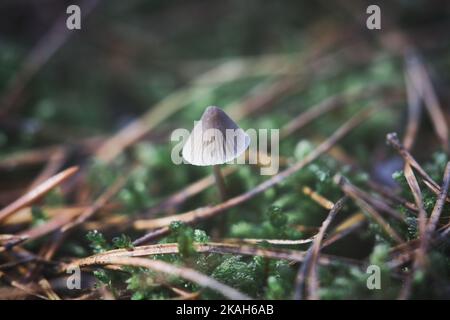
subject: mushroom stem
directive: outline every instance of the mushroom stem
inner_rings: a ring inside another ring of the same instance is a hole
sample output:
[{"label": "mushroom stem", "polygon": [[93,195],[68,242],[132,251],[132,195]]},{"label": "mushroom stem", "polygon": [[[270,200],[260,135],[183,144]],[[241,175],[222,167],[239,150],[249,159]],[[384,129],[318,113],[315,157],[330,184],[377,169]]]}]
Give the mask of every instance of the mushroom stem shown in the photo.
[{"label": "mushroom stem", "polygon": [[218,187],[220,195],[221,200],[224,201],[226,200],[226,189],[224,179],[219,165],[213,165],[213,171],[217,187]]}]

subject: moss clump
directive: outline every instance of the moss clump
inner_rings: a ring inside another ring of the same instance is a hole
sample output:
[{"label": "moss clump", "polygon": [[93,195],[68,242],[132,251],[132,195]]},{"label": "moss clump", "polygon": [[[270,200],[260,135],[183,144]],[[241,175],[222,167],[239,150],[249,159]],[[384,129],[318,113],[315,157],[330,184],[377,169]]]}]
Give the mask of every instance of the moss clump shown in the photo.
[{"label": "moss clump", "polygon": [[253,296],[259,296],[261,293],[261,289],[264,284],[264,265],[262,257],[253,257],[249,262],[245,262],[241,256],[231,256],[225,258],[223,262],[212,272],[211,276],[222,282]]}]

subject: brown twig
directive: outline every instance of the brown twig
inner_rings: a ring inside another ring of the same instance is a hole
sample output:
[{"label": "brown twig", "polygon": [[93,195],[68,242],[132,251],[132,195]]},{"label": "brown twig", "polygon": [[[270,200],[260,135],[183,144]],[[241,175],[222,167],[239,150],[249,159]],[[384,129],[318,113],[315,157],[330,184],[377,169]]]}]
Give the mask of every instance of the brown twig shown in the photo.
[{"label": "brown twig", "polygon": [[323,243],[322,248],[330,245],[341,239],[353,231],[357,229],[363,225],[366,221],[366,216],[362,213],[359,212],[354,214],[345,220],[336,227],[330,235]]},{"label": "brown twig", "polygon": [[301,300],[303,296],[303,289],[306,278],[308,280],[308,289],[309,293],[308,297],[314,300],[318,300],[318,285],[319,287],[317,276],[317,263],[322,242],[326,230],[336,215],[343,207],[348,197],[344,197],[338,200],[330,211],[327,217],[323,222],[321,227],[306,255],[306,257],[297,274],[294,293],[294,300]]},{"label": "brown twig", "polygon": [[21,197],[0,211],[0,222],[2,221],[19,210],[33,203],[49,192],[51,189],[65,181],[76,173],[79,167],[71,167],[50,178],[43,182],[32,190],[31,190]]},{"label": "brown twig", "polygon": [[226,298],[239,300],[246,300],[251,299],[246,295],[241,293],[235,289],[221,283],[216,280],[205,275],[195,270],[188,268],[175,266],[160,260],[152,260],[143,258],[110,256],[101,256],[87,264],[86,261],[78,266],[97,265],[117,265],[141,267],[174,276],[180,277],[189,281],[196,283],[201,286],[209,288],[220,293]]},{"label": "brown twig", "polygon": [[342,177],[342,180],[339,176],[336,178],[338,182],[342,184],[342,187],[353,194],[357,197],[361,199],[370,204],[381,211],[386,212],[390,216],[401,222],[405,222],[403,217],[396,211],[392,208],[385,202],[372,196],[366,192],[352,184],[346,179]]},{"label": "brown twig", "polygon": [[42,289],[38,286],[34,284],[23,284],[11,277],[6,275],[4,272],[0,271],[0,278],[2,278],[8,282],[11,286],[21,290],[30,295],[44,300],[48,300],[48,298],[40,293]]},{"label": "brown twig", "polygon": [[[419,232],[420,236],[419,237],[423,240],[425,237],[427,221],[427,214],[424,207],[422,193],[419,186],[418,182],[410,165],[406,162],[404,169],[404,174],[412,193],[419,211],[418,220]],[[417,261],[419,265],[423,267],[425,263],[424,258],[425,260],[425,254],[423,246],[418,254]]]},{"label": "brown twig", "polygon": [[407,150],[411,150],[414,144],[420,124],[421,114],[422,109],[421,106],[420,96],[417,90],[413,84],[413,76],[412,71],[407,70],[411,68],[410,56],[407,56],[406,61],[405,81],[408,105],[408,120],[404,138],[403,140],[403,144]]},{"label": "brown twig", "polygon": [[33,189],[40,184],[49,178],[57,173],[57,172],[62,166],[66,158],[66,153],[67,153],[66,149],[62,148],[58,148],[53,154],[51,154],[46,164],[38,176],[34,180],[31,184],[27,191],[29,191]]},{"label": "brown twig", "polygon": [[23,238],[23,240],[18,240],[12,239],[5,244],[6,247],[10,249],[11,247],[19,244],[25,241],[29,241],[37,239],[57,230],[61,228],[66,225],[76,217],[84,212],[84,208],[70,208],[68,209],[61,209],[58,215],[57,215],[45,223],[40,225],[21,232],[18,236],[19,237]]},{"label": "brown twig", "polygon": [[424,238],[423,240],[424,244],[423,245],[425,251],[434,231],[435,231],[440,217],[445,203],[445,199],[448,192],[449,187],[450,183],[450,162],[447,162],[446,168],[445,168],[443,180],[440,194],[437,199],[434,207],[430,216],[428,223],[426,227]]},{"label": "brown twig", "polygon": [[[225,243],[210,242],[208,243],[193,243],[196,252],[201,253],[234,254],[250,256],[259,256],[272,259],[278,259],[299,262],[303,262],[305,258],[305,251],[283,249],[263,248],[257,246]],[[76,265],[80,266],[96,264],[97,259],[102,259],[105,257],[137,257],[167,254],[174,254],[179,253],[178,244],[174,243],[167,243],[165,244],[158,244],[134,247],[132,250],[126,249],[116,249],[101,253],[72,262],[71,265]],[[361,265],[358,261],[351,259],[341,257],[326,255],[322,255],[317,262],[322,265],[332,265],[338,263],[344,263],[356,266]]]},{"label": "brown twig", "polygon": [[[68,151],[67,145],[63,144],[55,145],[38,148],[36,149],[24,150],[3,156],[0,162],[0,170],[12,170],[20,167],[41,165],[47,162],[50,157],[54,154],[60,152],[60,150],[64,149]],[[83,154],[90,154],[97,148],[99,143],[104,139],[100,136],[94,136],[76,142],[72,142],[70,149],[74,149]]]},{"label": "brown twig", "polygon": [[[146,216],[152,216],[159,212],[167,210],[173,208],[175,208],[191,197],[206,189],[208,187],[214,184],[214,175],[209,175],[197,181],[196,181],[170,196],[164,200],[150,208],[145,211],[146,212],[141,215]],[[221,171],[224,177],[235,172],[238,169],[235,167],[226,167]]]},{"label": "brown twig", "polygon": [[398,299],[403,300],[408,298],[411,291],[413,278],[417,271],[425,267],[425,248],[423,247],[424,243],[427,221],[427,214],[424,207],[422,194],[417,180],[412,169],[410,164],[407,162],[404,167],[404,174],[412,193],[419,211],[418,221],[419,227],[419,234],[420,244],[419,248],[415,252],[414,259],[414,263],[409,274],[408,273],[401,289]]},{"label": "brown twig", "polygon": [[398,243],[402,243],[403,240],[398,234],[384,219],[379,213],[378,211],[374,209],[372,205],[368,203],[365,199],[361,198],[359,194],[355,191],[355,187],[344,177],[338,174],[334,179],[337,184],[341,187],[342,191],[353,199],[359,207],[371,215],[374,220],[378,223],[391,238]]},{"label": "brown twig", "polygon": [[127,181],[132,171],[131,169],[127,174],[121,175],[117,178],[111,186],[109,186],[105,192],[95,200],[95,202],[79,215],[79,217],[74,221],[64,226],[60,231],[64,233],[71,229],[72,229],[79,225],[83,223],[91,217],[117,194],[123,187]]},{"label": "brown twig", "polygon": [[407,61],[407,68],[412,84],[423,100],[437,136],[441,142],[444,150],[448,151],[449,145],[448,128],[442,108],[435,92],[426,68],[418,56],[411,53],[410,57]]},{"label": "brown twig", "polygon": [[[399,141],[396,133],[389,133],[387,136],[387,142],[397,150],[404,160],[408,164],[417,171],[424,180],[424,184],[434,193],[439,196],[440,192],[440,187],[425,171],[404,146]],[[450,197],[446,197],[446,201],[450,203]]]},{"label": "brown twig", "polygon": [[242,238],[244,239],[236,238],[226,238],[221,240],[227,243],[244,244],[242,243],[257,244],[266,243],[274,245],[299,245],[309,243],[313,241],[313,238],[301,239],[296,240],[284,239],[262,239]]},{"label": "brown twig", "polygon": [[53,289],[51,285],[48,281],[47,279],[43,278],[38,282],[39,285],[46,294],[50,301],[51,300],[61,300],[61,299],[56,293]]},{"label": "brown twig", "polygon": [[394,204],[398,204],[402,205],[413,212],[416,213],[418,210],[415,204],[405,199],[397,194],[396,193],[394,189],[379,184],[369,179],[367,182],[368,186],[371,188],[385,199],[391,201],[393,205]]},{"label": "brown twig", "polygon": [[307,195],[314,201],[324,208],[330,210],[333,208],[334,204],[333,202],[327,199],[321,195],[314,191],[310,188],[308,186],[304,186],[302,189],[303,193],[306,195]]},{"label": "brown twig", "polygon": [[284,138],[296,132],[322,115],[326,114],[335,109],[345,106],[358,100],[367,98],[377,93],[385,91],[385,89],[378,86],[368,86],[355,93],[350,93],[346,92],[337,94],[327,98],[312,106],[305,111],[301,113],[293,119],[281,129],[280,137]]}]

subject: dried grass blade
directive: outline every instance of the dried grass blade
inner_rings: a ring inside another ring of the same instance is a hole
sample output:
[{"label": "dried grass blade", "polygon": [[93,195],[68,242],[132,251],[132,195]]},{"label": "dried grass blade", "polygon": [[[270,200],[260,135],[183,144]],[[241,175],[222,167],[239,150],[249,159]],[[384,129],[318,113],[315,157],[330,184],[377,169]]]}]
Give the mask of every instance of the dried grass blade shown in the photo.
[{"label": "dried grass blade", "polygon": [[449,145],[448,131],[448,126],[445,120],[446,119],[433,86],[427,70],[420,58],[414,54],[410,59],[407,60],[408,66],[408,70],[412,83],[415,87],[416,91],[420,93],[425,105],[437,136],[441,142],[444,150],[448,151]]},{"label": "dried grass blade", "polygon": [[56,186],[60,184],[72,176],[78,171],[78,167],[71,167],[50,178],[43,182],[35,188],[31,190],[21,197],[0,211],[0,222],[16,212],[21,209],[33,203],[46,194],[52,189]]},{"label": "dried grass blade", "polygon": [[142,258],[105,256],[95,260],[95,265],[117,265],[141,267],[173,276],[177,276],[189,281],[196,283],[201,286],[209,288],[220,293],[227,298],[235,300],[247,300],[251,298],[244,294],[243,294],[235,289],[223,284],[218,281],[190,268],[178,267],[160,260],[153,260]]},{"label": "dried grass blade", "polygon": [[[407,97],[408,105],[408,120],[404,138],[403,140],[403,144],[407,150],[411,150],[414,144],[418,131],[421,118],[421,114],[422,110],[421,105],[420,96],[415,87],[413,81],[411,71],[405,70],[405,80]],[[409,67],[408,58],[407,60],[407,68]]]},{"label": "dried grass blade", "polygon": [[299,270],[297,275],[295,287],[294,298],[296,300],[301,300],[304,293],[302,293],[305,281],[307,278],[309,295],[308,293],[307,297],[314,300],[318,300],[318,290],[319,286],[317,276],[317,265],[320,249],[322,245],[322,240],[329,225],[337,214],[343,207],[347,199],[346,196],[338,200],[330,211],[327,217],[323,222],[316,237],[314,238],[313,243],[307,253],[306,258]]},{"label": "dried grass blade", "polygon": [[370,214],[374,220],[378,223],[391,238],[398,243],[403,243],[403,240],[398,234],[383,218],[377,210],[376,210],[368,203],[356,193],[355,193],[353,188],[351,188],[351,184],[343,177],[339,175],[336,175],[335,178],[336,183],[340,186],[343,192],[353,199],[360,208],[364,211]]}]

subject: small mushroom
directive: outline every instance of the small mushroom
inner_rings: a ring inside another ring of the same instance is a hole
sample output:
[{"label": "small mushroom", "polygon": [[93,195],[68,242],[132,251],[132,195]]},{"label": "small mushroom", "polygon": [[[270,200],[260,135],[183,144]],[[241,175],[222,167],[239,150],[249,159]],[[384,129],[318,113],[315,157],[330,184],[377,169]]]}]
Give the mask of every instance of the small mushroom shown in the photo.
[{"label": "small mushroom", "polygon": [[223,202],[226,197],[226,192],[224,180],[220,170],[219,165],[229,162],[239,157],[248,147],[250,143],[250,137],[223,111],[219,108],[214,106],[210,106],[204,112],[200,120],[195,125],[188,139],[183,147],[182,154],[184,160],[193,165],[202,166],[213,166],[213,171],[220,194]]}]

